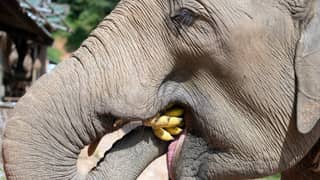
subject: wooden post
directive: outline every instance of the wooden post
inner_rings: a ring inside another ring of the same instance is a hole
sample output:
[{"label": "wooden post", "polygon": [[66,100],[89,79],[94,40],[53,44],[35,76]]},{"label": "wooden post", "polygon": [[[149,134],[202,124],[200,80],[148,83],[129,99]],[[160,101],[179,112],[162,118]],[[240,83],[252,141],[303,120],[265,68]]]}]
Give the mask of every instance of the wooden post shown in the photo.
[{"label": "wooden post", "polygon": [[[41,63],[40,73],[39,76],[40,76],[46,73],[47,71],[48,62],[47,53],[47,46],[43,45],[40,45],[39,50],[39,59]],[[37,78],[39,78],[38,76]]]}]

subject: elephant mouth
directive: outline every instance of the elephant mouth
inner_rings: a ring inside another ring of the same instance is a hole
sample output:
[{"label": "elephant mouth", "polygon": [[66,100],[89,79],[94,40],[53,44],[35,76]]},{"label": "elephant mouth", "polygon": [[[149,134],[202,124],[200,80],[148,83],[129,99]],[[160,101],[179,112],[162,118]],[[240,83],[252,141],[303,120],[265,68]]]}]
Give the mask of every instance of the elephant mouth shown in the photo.
[{"label": "elephant mouth", "polygon": [[[82,175],[86,176],[89,172],[98,167],[101,161],[113,147],[114,144],[123,139],[131,132],[140,127],[143,126],[143,122],[139,121],[121,120],[116,120],[113,127],[117,130],[112,133],[108,134],[98,141],[91,144],[85,147],[80,154],[77,164],[78,170]],[[183,144],[187,134],[190,122],[193,118],[191,111],[187,110],[190,108],[185,108],[185,113],[183,117],[185,123],[183,132],[178,136],[176,136],[174,140],[168,143],[168,147],[166,153],[166,163],[169,177],[172,180],[174,179],[174,172],[177,160],[179,159],[180,154],[182,150]]]}]

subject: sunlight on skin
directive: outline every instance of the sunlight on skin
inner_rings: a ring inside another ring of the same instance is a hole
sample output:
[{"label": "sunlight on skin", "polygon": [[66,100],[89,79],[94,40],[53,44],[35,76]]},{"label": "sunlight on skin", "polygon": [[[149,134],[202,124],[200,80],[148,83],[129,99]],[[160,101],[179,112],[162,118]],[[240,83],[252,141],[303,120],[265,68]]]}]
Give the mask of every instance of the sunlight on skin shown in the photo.
[{"label": "sunlight on skin", "polygon": [[138,180],[151,180],[149,179],[156,180],[164,180],[168,179],[168,175],[166,159],[166,154],[165,154],[151,163],[142,173],[137,179]]}]

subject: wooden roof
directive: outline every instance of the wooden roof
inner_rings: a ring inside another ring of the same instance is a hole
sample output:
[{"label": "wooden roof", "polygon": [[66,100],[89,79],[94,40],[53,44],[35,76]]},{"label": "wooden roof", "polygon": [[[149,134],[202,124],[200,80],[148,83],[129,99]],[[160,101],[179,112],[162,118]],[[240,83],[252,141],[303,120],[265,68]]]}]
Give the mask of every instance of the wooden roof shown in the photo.
[{"label": "wooden roof", "polygon": [[45,23],[43,26],[42,26],[32,19],[31,18],[32,14],[21,7],[18,1],[16,0],[0,0],[0,30],[7,31],[10,35],[15,36],[23,36],[27,38],[35,41],[39,43],[47,45],[51,45],[53,41],[53,39],[50,32],[49,33],[50,27],[46,27]]}]

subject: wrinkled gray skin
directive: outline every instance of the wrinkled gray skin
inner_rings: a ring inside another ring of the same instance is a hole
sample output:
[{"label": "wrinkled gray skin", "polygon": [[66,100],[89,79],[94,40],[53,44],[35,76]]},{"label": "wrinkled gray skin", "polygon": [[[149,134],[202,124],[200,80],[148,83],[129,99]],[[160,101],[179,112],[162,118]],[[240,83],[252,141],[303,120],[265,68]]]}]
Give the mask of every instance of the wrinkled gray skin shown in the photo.
[{"label": "wrinkled gray skin", "polygon": [[[186,123],[189,128],[186,139],[179,157],[175,164],[174,176],[178,179],[241,179],[265,176],[288,169],[298,163],[318,141],[320,134],[320,124],[306,127],[299,126],[305,134],[298,132],[296,122],[304,122],[296,116],[308,116],[308,112],[300,114],[301,109],[296,110],[298,94],[304,89],[296,84],[302,75],[296,73],[296,60],[300,57],[298,49],[309,43],[302,40],[302,35],[315,12],[313,0],[165,0],[122,0],[114,11],[102,21],[71,59],[60,64],[55,71],[41,78],[21,100],[16,107],[14,116],[7,122],[3,147],[6,173],[9,179],[38,179],[81,178],[76,169],[76,160],[81,148],[111,131],[114,117],[133,119],[146,119],[153,116],[170,102],[179,102],[190,108],[194,117]],[[128,153],[120,153],[119,157],[129,161],[113,161],[103,160],[97,169],[89,173],[89,178],[103,179],[111,167],[115,171],[113,179],[135,179],[144,167],[163,152],[164,144],[151,137],[151,133],[145,132],[145,143],[133,143],[133,148],[119,148]],[[174,25],[171,17],[177,14],[183,7],[194,12],[194,21],[190,26],[183,24]],[[123,141],[133,142],[131,137]],[[138,162],[133,156],[140,156]],[[315,98],[315,104],[320,102]]]}]

